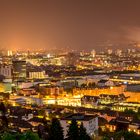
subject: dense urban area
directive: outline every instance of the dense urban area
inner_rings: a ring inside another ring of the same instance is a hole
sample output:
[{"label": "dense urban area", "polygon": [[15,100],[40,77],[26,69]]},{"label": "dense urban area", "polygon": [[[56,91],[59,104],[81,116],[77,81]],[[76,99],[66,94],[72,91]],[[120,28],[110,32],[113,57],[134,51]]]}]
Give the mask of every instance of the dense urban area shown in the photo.
[{"label": "dense urban area", "polygon": [[49,52],[41,50],[37,52],[21,51],[1,50],[0,59],[0,101],[1,99],[0,108],[0,139],[5,140],[64,140],[129,140],[140,140],[140,51],[133,49],[129,49],[123,50],[119,49],[115,50],[110,49],[106,49],[102,51],[93,50],[90,52],[83,52],[72,51],[68,52],[60,51]]}]

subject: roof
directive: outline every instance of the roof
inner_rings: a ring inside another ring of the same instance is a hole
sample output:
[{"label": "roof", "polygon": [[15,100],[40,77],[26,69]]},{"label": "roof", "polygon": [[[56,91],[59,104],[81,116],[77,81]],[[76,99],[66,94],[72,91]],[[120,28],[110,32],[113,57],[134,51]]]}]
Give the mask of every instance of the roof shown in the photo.
[{"label": "roof", "polygon": [[85,99],[87,101],[91,101],[91,100],[96,102],[99,98],[100,100],[99,96],[90,96],[86,95],[81,98],[83,101]]},{"label": "roof", "polygon": [[116,122],[126,123],[130,123],[131,122],[123,117],[117,117],[116,120]]},{"label": "roof", "polygon": [[20,117],[30,114],[32,114],[36,113],[36,110],[34,110],[22,108],[14,107],[16,108],[10,108],[10,115],[19,116],[17,117],[21,116]]},{"label": "roof", "polygon": [[10,119],[9,117],[9,122],[13,123],[14,126],[25,128],[32,128],[32,125],[26,121],[23,120],[19,118],[15,118],[11,117]]},{"label": "roof", "polygon": [[126,98],[124,94],[123,93],[118,95],[113,95],[109,94],[111,95],[105,94],[100,94],[100,98],[101,97],[103,98],[108,97],[112,99],[113,99],[117,98],[115,99],[121,98],[122,99]]},{"label": "roof", "polygon": [[104,94],[100,94],[100,97],[104,97],[102,98],[107,97],[114,99],[112,98],[118,98],[118,95],[112,95]]},{"label": "roof", "polygon": [[99,126],[103,126],[109,122],[104,118],[102,117],[98,117],[98,122]]},{"label": "roof", "polygon": [[115,119],[110,120],[109,124],[112,125],[116,125],[116,123],[130,123],[130,121],[122,117],[118,117]]},{"label": "roof", "polygon": [[116,125],[116,119],[111,119],[109,122],[110,125]]},{"label": "roof", "polygon": [[43,119],[42,118],[34,117],[31,119],[27,121],[32,122],[38,122],[43,123]]},{"label": "roof", "polygon": [[26,88],[20,89],[23,91],[31,91],[36,90],[32,87],[33,88],[29,87],[31,88]]},{"label": "roof", "polygon": [[109,81],[107,80],[105,80],[103,79],[98,82],[99,83],[105,83]]},{"label": "roof", "polygon": [[138,125],[140,126],[140,120],[138,119],[133,119],[131,123],[131,124]]},{"label": "roof", "polygon": [[97,115],[86,115],[78,113],[74,113],[76,114],[72,114],[61,119],[62,120],[71,120],[75,119],[76,120],[87,121],[92,120],[92,119],[97,117]]}]

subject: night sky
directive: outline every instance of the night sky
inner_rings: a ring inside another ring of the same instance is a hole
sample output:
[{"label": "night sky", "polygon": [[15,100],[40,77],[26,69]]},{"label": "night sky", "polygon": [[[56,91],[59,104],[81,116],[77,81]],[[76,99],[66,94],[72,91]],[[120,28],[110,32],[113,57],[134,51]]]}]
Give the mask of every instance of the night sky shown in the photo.
[{"label": "night sky", "polygon": [[103,50],[104,44],[122,44],[117,46],[125,48],[132,41],[140,42],[140,0],[0,0],[0,46],[9,49],[38,49],[44,48],[48,49],[55,48],[61,48],[68,47],[72,49],[76,49],[80,50],[84,49],[87,50],[99,48]]}]

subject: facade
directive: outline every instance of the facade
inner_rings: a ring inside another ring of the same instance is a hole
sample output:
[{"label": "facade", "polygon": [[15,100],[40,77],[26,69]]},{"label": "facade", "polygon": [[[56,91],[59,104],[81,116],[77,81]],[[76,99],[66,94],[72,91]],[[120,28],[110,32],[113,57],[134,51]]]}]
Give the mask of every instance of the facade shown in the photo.
[{"label": "facade", "polygon": [[20,89],[19,92],[20,95],[28,96],[32,95],[36,95],[37,94],[34,88],[28,88],[26,89]]},{"label": "facade", "polygon": [[99,98],[100,96],[100,100],[103,104],[103,102],[106,103],[114,103],[124,101],[128,98],[124,96],[126,95],[122,94],[115,95],[105,94],[100,94]]},{"label": "facade", "polygon": [[130,121],[122,117],[118,117],[115,119],[110,120],[108,124],[106,124],[106,128],[111,132],[115,132],[117,130],[122,130],[127,131],[129,127]]},{"label": "facade", "polygon": [[[112,119],[111,122],[110,120],[108,124],[106,124],[106,128],[111,132],[115,132],[117,130],[115,129],[124,130],[128,130],[130,132],[134,132],[138,134],[139,136],[140,134],[140,121],[138,120],[132,120],[130,121],[124,118],[115,118],[117,119]],[[117,128],[118,127],[120,128]]]},{"label": "facade", "polygon": [[64,91],[63,87],[57,86],[40,86],[39,88],[40,92],[45,94],[46,95],[58,95],[63,93]]},{"label": "facade", "polygon": [[12,76],[12,66],[10,65],[0,65],[0,75],[6,76],[4,77],[6,78],[11,78]]},{"label": "facade", "polygon": [[114,83],[112,81],[106,80],[100,80],[97,85],[100,87],[106,87],[104,86],[110,87],[114,86]]},{"label": "facade", "polygon": [[26,61],[13,61],[13,80],[16,81],[24,81],[26,78]]},{"label": "facade", "polygon": [[116,94],[112,95],[114,94],[109,95],[111,94],[101,94],[98,96],[94,96],[84,95],[81,99],[81,104],[82,106],[93,107],[94,105],[94,107],[98,105],[98,103],[115,103],[119,102],[124,101],[128,98],[123,94],[114,95]]},{"label": "facade", "polygon": [[112,95],[116,94],[114,95],[122,94],[125,90],[125,86],[123,85],[119,86],[110,87],[96,88],[74,88],[73,90],[73,94],[76,95],[84,95],[95,96],[99,96],[99,95],[104,93],[105,94],[111,94],[109,95],[114,94]]},{"label": "facade", "polygon": [[68,53],[66,57],[66,65],[76,65],[78,63],[79,59],[79,55],[75,53]]},{"label": "facade", "polygon": [[101,99],[97,96],[83,96],[81,99],[81,105],[86,106],[84,105],[88,105],[97,106],[100,100]]},{"label": "facade", "polygon": [[28,74],[28,78],[31,79],[44,79],[45,77],[45,71],[29,71]]},{"label": "facade", "polygon": [[138,134],[139,136],[140,134],[140,121],[138,120],[131,120],[133,121],[129,124],[128,129],[128,131],[132,131]]},{"label": "facade", "polygon": [[78,125],[81,125],[79,124],[83,123],[83,125],[85,128],[87,132],[90,136],[95,135],[97,134],[98,130],[98,117],[95,115],[89,115],[77,114],[73,114],[71,115],[61,119],[60,122],[62,127],[63,127],[64,132],[64,136],[66,139],[69,124],[70,124],[73,119],[74,119],[76,120]]}]

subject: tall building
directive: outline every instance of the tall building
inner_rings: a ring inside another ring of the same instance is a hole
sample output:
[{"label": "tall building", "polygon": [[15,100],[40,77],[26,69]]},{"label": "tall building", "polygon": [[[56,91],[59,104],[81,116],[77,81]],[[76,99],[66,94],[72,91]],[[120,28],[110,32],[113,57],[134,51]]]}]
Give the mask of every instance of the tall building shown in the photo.
[{"label": "tall building", "polygon": [[67,54],[66,59],[66,65],[76,65],[78,63],[79,59],[79,54],[71,52]]},{"label": "tall building", "polygon": [[127,49],[127,53],[130,54],[131,53],[131,49]]},{"label": "tall building", "polygon": [[28,78],[31,79],[44,79],[45,77],[45,71],[41,70],[32,70],[28,72]]},{"label": "tall building", "polygon": [[64,138],[67,138],[68,128],[68,127],[73,119],[76,120],[76,121],[78,125],[78,126],[82,124],[83,124],[84,128],[85,127],[87,134],[91,136],[96,135],[98,135],[98,119],[97,115],[91,115],[77,114],[73,114],[71,115],[70,115],[60,119],[60,122],[62,127],[64,131]]},{"label": "tall building", "polygon": [[93,49],[91,52],[92,57],[95,57],[96,53],[95,49],[94,51]]},{"label": "tall building", "polygon": [[13,63],[13,80],[16,81],[24,81],[26,78],[26,61],[22,61],[16,60],[18,61],[13,61],[12,65]]},{"label": "tall building", "polygon": [[113,52],[113,50],[112,49],[108,49],[107,52],[110,56]]},{"label": "tall building", "polygon": [[4,77],[6,78],[12,78],[12,66],[10,65],[6,65],[2,64],[4,65],[0,65],[0,75],[6,76]]},{"label": "tall building", "polygon": [[13,54],[11,50],[8,50],[7,54],[8,56],[12,56]]},{"label": "tall building", "polygon": [[117,49],[115,53],[117,56],[121,56],[122,54],[122,50],[118,49]]}]

